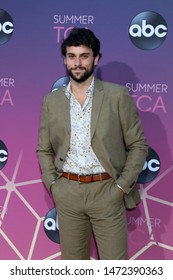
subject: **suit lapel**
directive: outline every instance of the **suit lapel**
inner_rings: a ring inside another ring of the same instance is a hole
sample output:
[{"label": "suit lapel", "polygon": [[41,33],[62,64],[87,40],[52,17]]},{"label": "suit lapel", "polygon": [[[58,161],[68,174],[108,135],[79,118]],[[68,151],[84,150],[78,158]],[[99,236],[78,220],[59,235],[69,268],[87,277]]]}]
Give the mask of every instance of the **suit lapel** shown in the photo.
[{"label": "suit lapel", "polygon": [[68,99],[65,95],[66,87],[64,87],[63,90],[63,97],[64,103],[61,103],[62,108],[64,108],[64,117],[67,129],[67,130],[70,134],[71,127],[70,126],[70,99]]},{"label": "suit lapel", "polygon": [[[103,102],[104,94],[102,83],[100,80],[96,79],[95,80],[94,92],[93,97],[92,111],[91,118],[91,140],[94,134],[101,108]],[[68,130],[69,134],[71,130],[70,117],[70,101],[66,96],[64,99],[65,105],[61,104],[64,108],[64,117],[66,121],[67,132]],[[66,88],[67,87],[63,88],[63,93],[65,97],[65,93]]]},{"label": "suit lapel", "polygon": [[103,89],[101,81],[100,81],[96,79],[95,82],[95,86],[93,98],[92,110],[91,121],[91,140],[94,134],[97,123],[97,122],[100,112],[103,101],[104,95]]}]

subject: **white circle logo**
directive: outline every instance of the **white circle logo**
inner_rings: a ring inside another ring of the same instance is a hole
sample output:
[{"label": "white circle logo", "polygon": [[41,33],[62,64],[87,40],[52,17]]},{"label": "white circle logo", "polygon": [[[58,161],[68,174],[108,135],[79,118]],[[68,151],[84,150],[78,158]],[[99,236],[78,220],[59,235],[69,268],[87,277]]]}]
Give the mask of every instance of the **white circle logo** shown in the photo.
[{"label": "white circle logo", "polygon": [[58,221],[58,216],[56,210],[56,208],[52,208],[46,215],[44,221],[44,229],[47,236],[50,240],[56,243],[60,244],[59,228]]},{"label": "white circle logo", "polygon": [[167,30],[168,30],[166,22],[163,17],[159,14],[155,12],[150,11],[146,11],[139,14],[135,16],[130,24],[129,29],[129,35],[132,42],[135,46],[141,49],[146,50],[150,50],[158,48],[165,41],[167,34]]},{"label": "white circle logo", "polygon": [[1,9],[0,10],[0,45],[1,45],[7,42],[11,37],[13,33],[14,27],[13,21],[12,18],[5,10]]},{"label": "white circle logo", "polygon": [[159,157],[155,150],[150,147],[149,147],[148,151],[148,155],[143,167],[143,169],[138,178],[137,183],[142,184],[148,183],[149,182],[155,179],[158,174],[159,174],[161,166],[161,162]]},{"label": "white circle logo", "polygon": [[8,151],[6,146],[0,139],[0,170],[3,169],[7,162],[8,158]]}]

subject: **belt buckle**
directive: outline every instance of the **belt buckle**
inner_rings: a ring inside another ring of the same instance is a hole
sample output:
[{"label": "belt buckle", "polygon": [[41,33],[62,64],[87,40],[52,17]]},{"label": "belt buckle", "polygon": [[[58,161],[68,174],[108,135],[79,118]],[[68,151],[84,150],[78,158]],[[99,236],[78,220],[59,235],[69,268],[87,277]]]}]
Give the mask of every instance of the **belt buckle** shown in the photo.
[{"label": "belt buckle", "polygon": [[86,181],[86,182],[85,181],[84,179],[84,182],[81,181],[80,178],[82,176],[86,177],[90,177],[91,179],[91,181],[90,182],[93,182],[93,175],[91,174],[83,175],[79,175],[78,173],[78,183],[81,183],[79,184],[83,183],[89,183],[89,182]]}]

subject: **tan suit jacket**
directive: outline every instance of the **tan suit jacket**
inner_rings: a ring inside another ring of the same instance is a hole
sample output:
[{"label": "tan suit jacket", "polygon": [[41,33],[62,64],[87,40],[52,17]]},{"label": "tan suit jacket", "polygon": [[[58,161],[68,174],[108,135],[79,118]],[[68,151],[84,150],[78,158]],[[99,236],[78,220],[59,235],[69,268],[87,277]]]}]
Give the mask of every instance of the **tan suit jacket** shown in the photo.
[{"label": "tan suit jacket", "polygon": [[[95,88],[93,96],[93,103],[91,119],[91,143],[93,150],[104,168],[115,181],[115,183],[120,185],[123,189],[125,193],[125,204],[127,208],[133,208],[140,202],[140,197],[137,189],[135,185],[140,172],[141,172],[148,152],[148,148],[136,107],[126,88],[112,83],[105,82],[95,79]],[[39,137],[37,151],[42,174],[43,181],[49,190],[52,181],[61,176],[63,163],[70,145],[70,101],[65,95],[66,86],[45,96],[42,109],[40,122]]]}]

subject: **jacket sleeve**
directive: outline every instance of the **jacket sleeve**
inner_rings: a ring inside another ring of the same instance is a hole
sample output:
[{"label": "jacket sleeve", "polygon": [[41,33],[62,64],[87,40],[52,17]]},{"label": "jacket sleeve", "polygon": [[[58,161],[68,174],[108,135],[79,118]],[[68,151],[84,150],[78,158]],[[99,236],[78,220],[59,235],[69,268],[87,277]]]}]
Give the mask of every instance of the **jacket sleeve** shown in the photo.
[{"label": "jacket sleeve", "polygon": [[148,147],[142,126],[139,118],[137,109],[132,98],[126,88],[119,97],[119,107],[118,105],[119,114],[123,135],[125,145],[127,152],[127,156],[125,164],[123,169],[121,173],[116,182],[116,183],[122,187],[125,193],[129,193],[135,185],[139,175],[142,170],[144,164],[148,153]]},{"label": "jacket sleeve", "polygon": [[56,168],[54,163],[55,159],[55,154],[50,141],[49,128],[48,124],[49,122],[49,112],[47,104],[47,97],[44,97],[41,114],[40,119],[39,136],[37,148],[37,153],[41,170],[42,175],[42,179],[49,191],[50,189],[51,183],[55,180],[57,175]]}]

